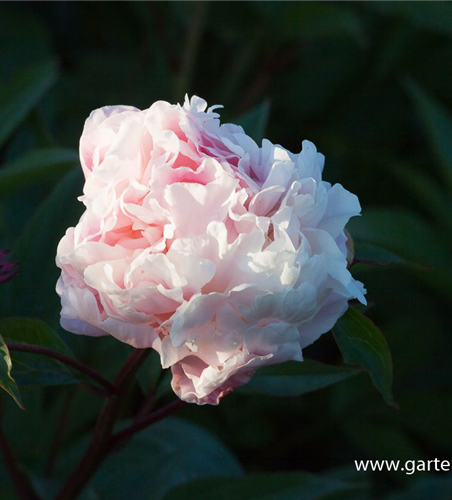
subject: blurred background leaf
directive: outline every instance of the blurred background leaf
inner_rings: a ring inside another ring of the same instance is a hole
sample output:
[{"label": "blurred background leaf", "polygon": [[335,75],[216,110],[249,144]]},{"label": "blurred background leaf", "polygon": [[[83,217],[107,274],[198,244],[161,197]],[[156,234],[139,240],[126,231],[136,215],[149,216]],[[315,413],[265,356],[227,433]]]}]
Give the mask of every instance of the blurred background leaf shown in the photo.
[{"label": "blurred background leaf", "polygon": [[414,82],[408,79],[407,84],[407,88],[413,100],[430,140],[436,156],[439,165],[443,170],[443,177],[445,182],[449,184],[449,188],[452,188],[452,145],[450,139],[452,132],[452,117],[448,115],[447,111],[421,88]]},{"label": "blurred background leaf", "polygon": [[[137,500],[162,500],[171,489],[180,484],[200,478],[229,476],[234,477],[243,474],[242,467],[230,451],[215,437],[198,425],[172,417],[160,422],[135,436],[127,447],[109,457],[102,468],[94,477],[90,484],[90,491],[94,498],[101,500],[124,500],[133,490],[133,498]],[[71,449],[65,450],[65,455],[52,481],[48,482],[46,494],[52,496],[60,483],[71,469],[79,456],[85,444],[84,440]]]},{"label": "blurred background leaf", "polygon": [[56,70],[53,63],[42,64],[26,69],[1,88],[0,99],[0,146],[4,143],[7,138],[36,105],[45,93],[55,81],[56,77]]},{"label": "blurred background leaf", "polygon": [[55,250],[57,245],[67,228],[75,224],[82,212],[82,205],[76,200],[82,191],[82,174],[77,168],[67,174],[50,195],[43,202],[32,218],[22,231],[11,253],[11,259],[20,261],[21,273],[17,278],[4,286],[0,290],[0,310],[3,317],[12,315],[42,318],[48,321],[53,326],[57,325],[60,306],[58,297],[55,291],[55,285],[59,274],[55,264]]},{"label": "blurred background leaf", "polygon": [[188,498],[195,498],[199,500],[225,500],[231,498],[239,500],[278,500],[283,498],[287,500],[302,500],[341,499],[351,498],[351,494],[359,488],[355,485],[345,483],[333,478],[320,477],[304,473],[294,473],[290,474],[279,474],[251,475],[239,478],[218,478],[207,480],[199,480],[179,487],[166,496],[164,500],[180,500]]},{"label": "blurred background leaf", "polygon": [[248,134],[259,144],[261,143],[268,123],[270,112],[270,104],[268,101],[264,101],[263,103],[255,107],[239,117],[235,121],[235,123],[242,126],[246,132]]},{"label": "blurred background leaf", "polygon": [[17,190],[23,189],[31,185],[42,182],[47,176],[53,179],[60,177],[72,167],[78,163],[78,154],[74,151],[67,149],[39,149],[28,153],[16,160],[2,167],[0,171],[0,195],[7,195]]},{"label": "blurred background leaf", "polygon": [[429,3],[424,3],[418,8],[412,8],[405,4],[401,3],[391,4],[379,3],[372,6],[376,10],[390,16],[398,17],[414,25],[427,30],[447,35],[452,35],[452,10],[451,6],[447,4],[439,8],[433,6]]}]

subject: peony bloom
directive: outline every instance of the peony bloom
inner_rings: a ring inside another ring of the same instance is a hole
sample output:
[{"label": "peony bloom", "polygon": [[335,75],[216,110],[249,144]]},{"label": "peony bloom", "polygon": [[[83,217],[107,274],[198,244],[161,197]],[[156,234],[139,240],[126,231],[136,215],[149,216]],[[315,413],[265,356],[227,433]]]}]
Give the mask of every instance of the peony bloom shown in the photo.
[{"label": "peony bloom", "polygon": [[219,115],[197,96],[180,106],[158,101],[145,111],[125,106],[104,107],[93,112],[87,120],[80,142],[81,162],[86,181],[81,199],[87,209],[75,228],[69,228],[58,247],[57,264],[63,272],[56,288],[62,300],[61,325],[71,332],[93,336],[110,335],[137,348],[152,347],[160,353],[162,366],[173,370],[172,388],[181,399],[200,404],[217,404],[224,395],[248,381],[258,367],[302,358],[302,349],[332,328],[354,297],[365,303],[363,285],[353,279],[347,267],[347,236],[343,229],[350,218],[360,213],[358,198],[338,184],[333,186],[322,180],[324,158],[310,141],[304,141],[299,155],[265,139],[260,147],[237,125],[219,123]]},{"label": "peony bloom", "polygon": [[19,272],[18,267],[17,269],[18,263],[16,262],[10,262],[4,261],[8,254],[8,250],[0,250],[0,285],[8,282],[16,276]]}]

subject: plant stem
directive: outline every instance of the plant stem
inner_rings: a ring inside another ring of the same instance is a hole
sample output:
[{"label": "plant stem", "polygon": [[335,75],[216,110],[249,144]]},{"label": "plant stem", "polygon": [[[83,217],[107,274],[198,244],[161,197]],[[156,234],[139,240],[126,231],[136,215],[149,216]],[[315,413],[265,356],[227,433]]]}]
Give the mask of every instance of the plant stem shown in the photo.
[{"label": "plant stem", "polygon": [[115,421],[119,415],[122,403],[134,379],[136,372],[145,360],[149,353],[149,349],[135,349],[126,362],[117,376],[114,382],[116,389],[116,397],[113,397],[106,401],[98,417],[92,439],[83,457],[61,490],[54,500],[75,500],[93,476],[107,455],[109,450],[109,443]]},{"label": "plant stem", "polygon": [[116,387],[95,370],[81,362],[55,350],[46,347],[35,345],[12,342],[6,342],[7,346],[10,351],[14,351],[31,353],[43,355],[53,358],[73,368],[86,375],[97,382],[105,388],[108,395],[113,395],[116,391]]},{"label": "plant stem", "polygon": [[68,391],[64,401],[59,420],[51,446],[47,463],[45,469],[45,476],[50,476],[51,475],[61,446],[64,440],[64,437],[68,422],[71,411],[74,405],[74,403],[77,387],[75,386]]},{"label": "plant stem", "polygon": [[8,471],[17,493],[18,497],[22,500],[39,500],[39,498],[32,489],[27,479],[19,468],[12,450],[0,423],[0,450],[4,459],[4,463]]},{"label": "plant stem", "polygon": [[184,401],[177,399],[156,411],[146,416],[139,418],[129,426],[113,435],[110,442],[110,449],[114,450],[124,442],[130,439],[133,435],[147,427],[159,421],[176,412],[184,403]]},{"label": "plant stem", "polygon": [[156,395],[154,390],[150,390],[147,396],[143,402],[136,415],[134,420],[136,421],[147,415],[151,413],[155,405],[156,401]]}]

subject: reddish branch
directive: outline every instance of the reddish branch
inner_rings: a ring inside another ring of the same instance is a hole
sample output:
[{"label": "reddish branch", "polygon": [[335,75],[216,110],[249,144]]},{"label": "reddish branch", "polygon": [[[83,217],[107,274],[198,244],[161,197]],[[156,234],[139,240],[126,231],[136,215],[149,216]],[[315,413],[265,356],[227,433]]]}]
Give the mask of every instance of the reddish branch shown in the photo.
[{"label": "reddish branch", "polygon": [[[133,423],[124,429],[113,434],[113,428],[119,416],[122,405],[138,370],[149,354],[149,349],[135,349],[122,368],[112,384],[90,367],[66,355],[48,348],[40,346],[11,342],[7,342],[8,348],[12,351],[26,352],[49,356],[76,369],[101,384],[110,397],[106,400],[97,420],[92,439],[82,459],[58,494],[55,500],[75,500],[98,469],[109,453],[118,449],[128,441],[136,433],[176,412],[185,403],[177,400],[149,414],[139,413]],[[29,486],[17,465],[5,437],[0,428],[0,448],[4,456],[4,460],[21,500],[38,500],[38,498]],[[144,404],[147,409],[152,408],[149,404]]]},{"label": "reddish branch", "polygon": [[184,402],[178,399],[148,415],[138,419],[129,426],[113,435],[110,442],[110,449],[115,450],[117,446],[119,446],[130,439],[133,435],[151,425],[169,416],[177,411],[184,403]]},{"label": "reddish branch", "polygon": [[38,354],[47,356],[57,360],[75,369],[89,377],[101,385],[109,396],[115,394],[116,390],[115,386],[101,375],[97,371],[81,362],[55,350],[42,346],[12,342],[7,342],[7,346],[10,351],[24,352]]},{"label": "reddish branch", "polygon": [[149,349],[135,349],[129,357],[114,381],[114,385],[116,388],[116,395],[106,400],[97,420],[92,439],[83,457],[58,494],[55,500],[75,500],[79,495],[98,469],[108,454],[110,447],[110,441],[114,425],[120,413],[122,404],[135,377],[137,371],[145,360],[149,353]]}]

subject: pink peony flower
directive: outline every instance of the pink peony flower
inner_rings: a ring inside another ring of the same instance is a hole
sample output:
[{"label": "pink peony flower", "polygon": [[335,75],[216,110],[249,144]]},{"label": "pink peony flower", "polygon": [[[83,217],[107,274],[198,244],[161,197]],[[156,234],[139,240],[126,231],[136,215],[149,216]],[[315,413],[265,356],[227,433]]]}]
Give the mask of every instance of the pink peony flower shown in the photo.
[{"label": "pink peony flower", "polygon": [[219,123],[219,115],[197,96],[180,106],[158,101],[145,111],[125,106],[106,107],[93,112],[87,120],[80,142],[81,161],[86,180],[82,201],[87,209],[75,228],[69,228],[58,247],[57,264],[63,271],[56,288],[62,300],[61,325],[71,332],[95,336],[108,334],[137,348],[152,347],[160,353],[162,366],[173,370],[172,388],[184,401],[216,405],[223,396],[248,381],[258,367],[302,358],[302,349],[332,328],[354,297],[365,303],[363,285],[353,279],[347,268],[347,237],[343,230],[350,217],[360,214],[358,198],[340,186],[321,181],[324,159],[312,143],[304,140],[301,153],[295,154],[265,139],[260,147],[237,125]]}]

